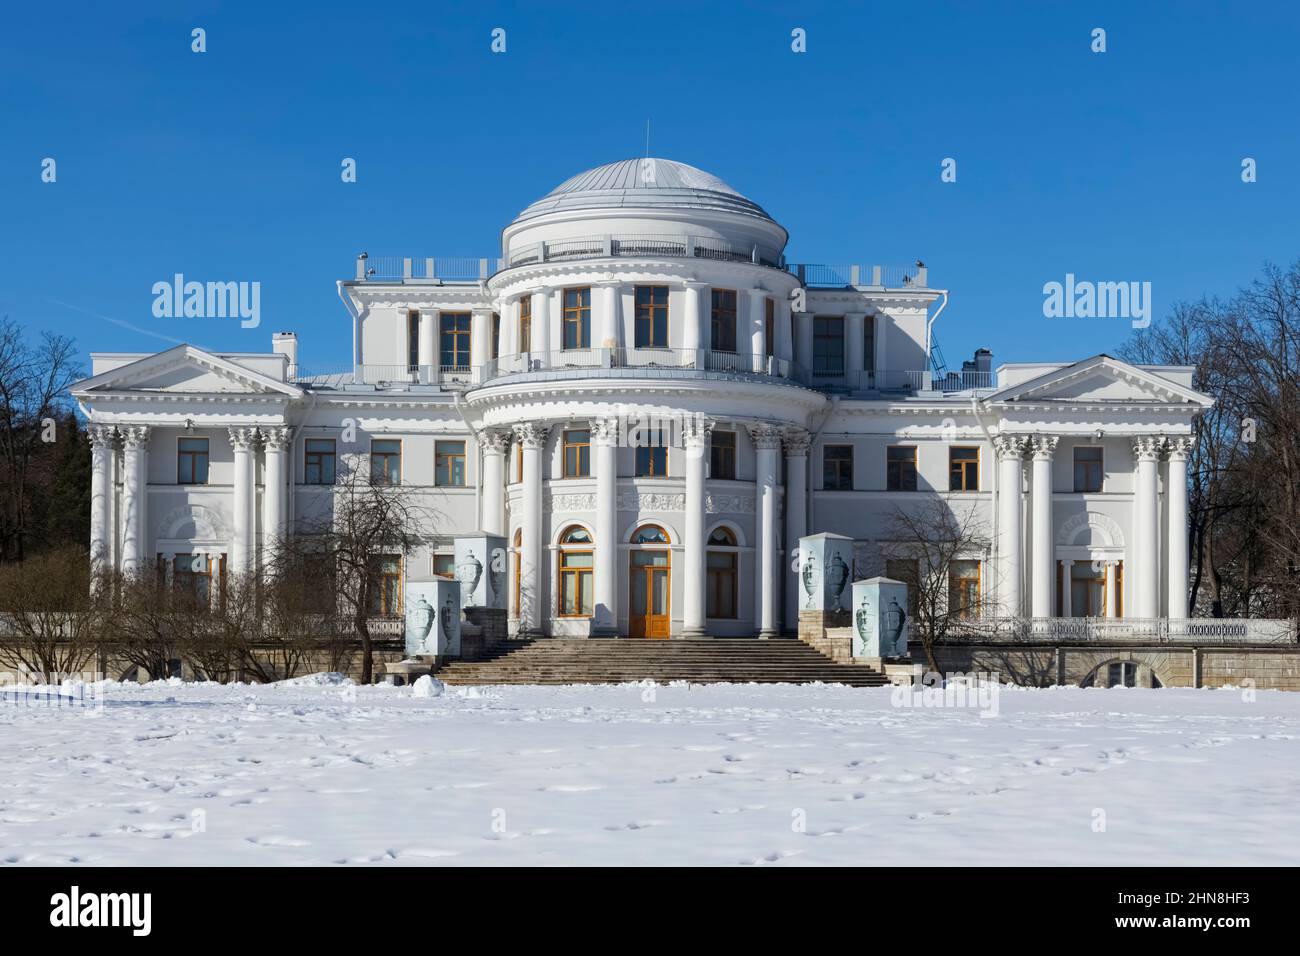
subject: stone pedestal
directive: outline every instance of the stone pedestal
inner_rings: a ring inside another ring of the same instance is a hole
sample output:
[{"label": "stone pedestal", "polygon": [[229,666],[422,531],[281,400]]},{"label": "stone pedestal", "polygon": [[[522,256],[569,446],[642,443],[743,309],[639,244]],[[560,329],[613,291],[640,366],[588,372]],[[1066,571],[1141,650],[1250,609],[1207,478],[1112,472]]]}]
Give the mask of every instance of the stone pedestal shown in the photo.
[{"label": "stone pedestal", "polygon": [[506,609],[475,607],[464,608],[464,620],[461,626],[461,649],[460,660],[478,660],[484,658],[497,646],[508,639],[508,622]]},{"label": "stone pedestal", "polygon": [[507,551],[505,536],[480,532],[472,534],[456,536],[454,543],[454,561],[456,578],[460,585],[460,604],[461,608],[480,607],[506,610],[508,594]]},{"label": "stone pedestal", "polygon": [[424,582],[408,582],[405,587],[405,651],[409,658],[429,656],[437,658],[458,657],[461,652],[461,626],[460,583],[448,579]]},{"label": "stone pedestal", "polygon": [[828,642],[827,633],[829,629],[844,628],[851,626],[849,604],[853,557],[853,539],[832,532],[800,537],[798,554],[790,572],[796,576],[795,592],[798,599],[798,637],[835,659],[841,659],[833,641]]},{"label": "stone pedestal", "polygon": [[855,582],[852,587],[853,613],[853,636],[852,654],[853,658],[876,661],[897,660],[908,657],[908,637],[909,629],[907,584],[882,576]]}]

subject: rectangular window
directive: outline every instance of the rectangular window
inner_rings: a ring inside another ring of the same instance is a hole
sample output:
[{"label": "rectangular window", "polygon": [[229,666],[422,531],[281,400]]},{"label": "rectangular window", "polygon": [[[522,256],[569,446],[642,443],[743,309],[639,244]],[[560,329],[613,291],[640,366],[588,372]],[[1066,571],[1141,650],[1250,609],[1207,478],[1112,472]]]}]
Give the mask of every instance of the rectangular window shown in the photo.
[{"label": "rectangular window", "polygon": [[465,441],[435,441],[435,486],[461,487],[465,485]]},{"label": "rectangular window", "polygon": [[518,352],[522,354],[531,352],[531,311],[532,295],[525,295],[519,301],[518,332]]},{"label": "rectangular window", "polygon": [[875,327],[876,317],[869,315],[863,319],[864,335],[863,368],[869,372],[875,371]]},{"label": "rectangular window", "polygon": [[775,354],[775,329],[776,319],[775,300],[769,297],[765,299],[765,355],[772,358]]},{"label": "rectangular window", "polygon": [[853,445],[828,445],[823,448],[823,488],[827,490],[851,490],[853,486]]},{"label": "rectangular window", "polygon": [[432,556],[431,569],[432,573],[436,576],[450,579],[455,577],[454,553],[437,553]]},{"label": "rectangular window", "polygon": [[515,442],[512,447],[513,451],[515,470],[515,483],[522,483],[523,479],[524,450],[522,442]]},{"label": "rectangular window", "polygon": [[584,349],[590,347],[590,328],[591,294],[590,288],[564,289],[563,296],[562,349]]},{"label": "rectangular window", "polygon": [[369,613],[374,616],[393,617],[401,615],[401,593],[402,565],[400,556],[386,555],[373,558],[370,563],[370,588]]},{"label": "rectangular window", "polygon": [[667,477],[668,450],[662,431],[654,430],[642,430],[638,436],[638,445],[635,450],[635,477]]},{"label": "rectangular window", "polygon": [[970,560],[954,560],[949,567],[949,613],[963,619],[969,619],[980,615],[980,566],[978,561]]},{"label": "rectangular window", "polygon": [[887,451],[887,491],[917,491],[917,468],[916,457],[917,451],[915,446],[888,446]]},{"label": "rectangular window", "polygon": [[1074,447],[1074,492],[1101,492],[1103,483],[1103,449],[1095,446]]},{"label": "rectangular window", "polygon": [[737,351],[737,294],[735,290],[713,289],[711,293],[712,302],[711,315],[711,349],[715,351],[732,352]]},{"label": "rectangular window", "polygon": [[569,478],[588,477],[590,473],[590,431],[586,429],[577,429],[563,431],[564,477]]},{"label": "rectangular window", "polygon": [[471,351],[471,339],[472,317],[470,313],[442,313],[440,317],[440,363],[442,367],[464,371],[468,370],[472,364]]},{"label": "rectangular window", "polygon": [[177,483],[184,485],[204,485],[208,483],[209,467],[209,440],[205,438],[180,438],[178,442]]},{"label": "rectangular window", "polygon": [[560,616],[571,617],[590,616],[593,611],[593,553],[589,551],[560,550],[559,612]]},{"label": "rectangular window", "polygon": [[974,446],[954,446],[949,448],[950,468],[950,491],[979,491],[979,448]]},{"label": "rectangular window", "polygon": [[907,584],[908,588],[908,613],[915,620],[918,615],[920,602],[919,587],[919,559],[887,559],[886,564],[886,577]]},{"label": "rectangular window", "polygon": [[814,335],[813,374],[821,376],[839,376],[844,374],[844,317],[830,317],[816,316],[814,320]]},{"label": "rectangular window", "polygon": [[401,483],[401,440],[372,440],[370,453],[371,469],[371,483],[377,485],[396,485]]},{"label": "rectangular window", "polygon": [[417,310],[409,310],[407,316],[408,338],[408,370],[413,371],[418,370],[419,356],[419,346],[420,316]]},{"label": "rectangular window", "polygon": [[669,344],[668,306],[669,290],[667,286],[635,286],[635,346],[639,348],[667,348]]},{"label": "rectangular window", "polygon": [[335,483],[336,454],[336,444],[334,439],[309,439],[305,440],[304,483],[318,485],[331,485]]},{"label": "rectangular window", "polygon": [[500,313],[492,313],[491,352],[491,358],[495,359],[499,357],[500,329],[501,324]]},{"label": "rectangular window", "polygon": [[173,557],[173,590],[193,599],[196,605],[203,607],[209,606],[211,601],[211,589],[214,561],[206,555],[178,554]]},{"label": "rectangular window", "polygon": [[731,431],[716,431],[711,434],[710,445],[710,469],[709,474],[712,479],[734,480],[736,476],[736,433]]},{"label": "rectangular window", "polygon": [[737,572],[738,556],[737,552],[708,549],[706,563],[706,618],[733,619],[737,618]]}]

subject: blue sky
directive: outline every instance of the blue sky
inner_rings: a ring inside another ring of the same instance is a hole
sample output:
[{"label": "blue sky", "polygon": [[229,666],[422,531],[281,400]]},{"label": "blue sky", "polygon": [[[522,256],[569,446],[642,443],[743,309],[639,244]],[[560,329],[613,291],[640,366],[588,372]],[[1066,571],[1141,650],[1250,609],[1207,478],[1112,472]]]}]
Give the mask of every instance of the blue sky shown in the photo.
[{"label": "blue sky", "polygon": [[[222,350],[267,351],[272,330],[297,330],[305,366],[342,368],[350,359],[349,324],[333,283],[352,274],[354,255],[496,256],[500,230],[523,206],[579,170],[644,153],[645,119],[652,121],[652,153],[708,169],[760,203],[791,232],[791,261],[929,264],[931,283],[953,293],[935,332],[951,365],[985,345],[999,361],[1072,360],[1117,347],[1131,331],[1127,319],[1044,319],[1042,285],[1072,272],[1082,279],[1151,281],[1157,316],[1177,300],[1231,292],[1271,262],[1300,258],[1300,9],[1294,3],[1069,3],[697,4],[316,3],[296,10],[270,3],[9,4],[0,44],[0,311],[29,327],[73,334],[83,351],[158,350],[179,339]],[[247,330],[231,319],[154,319],[151,286],[178,272],[197,280],[260,281],[262,327]],[[358,183],[339,181],[343,156],[358,160]],[[207,29],[208,53],[190,52],[190,29]],[[1242,157],[1257,159],[1258,183],[1241,182]],[[790,30],[807,30],[808,53],[791,53]],[[490,53],[492,28],[507,30],[507,53]],[[1107,29],[1107,53],[1090,52],[1092,28]],[[42,158],[57,159],[57,183],[40,182]],[[944,157],[957,159],[957,183],[939,181]]]}]

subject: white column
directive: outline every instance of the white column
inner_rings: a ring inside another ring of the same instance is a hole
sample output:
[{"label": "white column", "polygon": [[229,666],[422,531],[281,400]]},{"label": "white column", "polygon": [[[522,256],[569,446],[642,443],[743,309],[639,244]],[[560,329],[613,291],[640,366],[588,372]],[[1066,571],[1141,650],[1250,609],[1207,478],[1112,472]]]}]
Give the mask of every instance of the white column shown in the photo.
[{"label": "white column", "polygon": [[230,568],[232,574],[239,576],[252,571],[255,559],[254,547],[255,449],[257,430],[252,427],[229,427],[228,432],[234,454],[233,497],[233,520]]},{"label": "white column", "polygon": [[493,313],[489,310],[474,310],[472,314],[471,327],[471,355],[470,362],[472,369],[472,377],[474,381],[481,381],[483,367],[491,358],[492,319]]},{"label": "white column", "polygon": [[549,368],[551,364],[551,327],[549,315],[550,289],[533,293],[531,324],[532,347],[531,354],[542,363],[542,368]]},{"label": "white column", "polygon": [[91,425],[86,429],[92,450],[90,533],[90,546],[92,573],[97,578],[112,568],[111,519],[110,500],[113,494],[112,475],[112,462],[116,435],[112,425]]},{"label": "white column", "polygon": [[599,283],[601,302],[599,312],[599,331],[595,345],[600,348],[613,350],[619,348],[622,343],[620,316],[620,300],[622,287],[621,283],[612,281]]},{"label": "white column", "polygon": [[699,368],[705,367],[703,357],[697,353],[706,346],[707,336],[704,331],[705,314],[702,301],[704,290],[710,288],[704,283],[688,281],[684,283],[685,291],[685,309],[682,344],[685,355],[683,364],[693,364]]},{"label": "white column", "polygon": [[1117,560],[1106,561],[1106,586],[1109,592],[1106,601],[1106,617],[1115,618],[1119,616],[1118,611],[1120,603],[1120,590],[1119,565]]},{"label": "white column", "polygon": [[1052,599],[1055,582],[1055,569],[1052,512],[1052,459],[1059,439],[1055,436],[1035,435],[1030,444],[1032,455],[1031,491],[1032,497],[1032,561],[1030,580],[1032,617],[1052,617]]},{"label": "white column", "polygon": [[514,431],[523,448],[523,473],[521,562],[521,613],[520,630],[537,636],[543,633],[543,575],[545,571],[543,560],[542,525],[542,504],[543,488],[542,451],[549,431],[545,426],[529,423],[515,426]]},{"label": "white column", "polygon": [[517,298],[502,298],[499,306],[500,310],[500,338],[498,346],[498,353],[501,358],[516,354],[518,350],[517,343],[518,323],[517,314]]},{"label": "white column", "polygon": [[1134,545],[1132,566],[1129,570],[1133,582],[1134,616],[1141,618],[1152,618],[1158,616],[1159,578],[1157,539],[1159,532],[1158,509],[1157,467],[1162,440],[1156,437],[1141,437],[1133,440],[1133,451],[1137,462],[1134,491]]},{"label": "white column", "polygon": [[292,429],[284,426],[274,426],[262,429],[265,452],[265,460],[263,502],[263,541],[264,565],[269,568],[276,550],[287,536],[287,515],[286,450],[291,443]]},{"label": "white column", "polygon": [[482,458],[481,529],[491,534],[506,535],[505,504],[505,455],[510,436],[505,432],[493,430],[482,430],[479,435]]},{"label": "white column", "polygon": [[779,636],[776,617],[777,569],[776,547],[777,491],[777,457],[780,444],[780,432],[773,426],[762,424],[749,428],[757,451],[756,490],[756,554],[758,618],[759,636],[764,639]]},{"label": "white column", "polygon": [[873,316],[874,330],[875,366],[874,371],[875,387],[880,388],[886,388],[899,385],[902,381],[890,381],[888,362],[887,347],[888,330],[892,320],[886,313],[878,312]]},{"label": "white column", "polygon": [[1017,617],[1024,615],[1021,588],[1023,576],[1022,553],[1023,545],[1022,510],[1022,461],[1023,439],[1017,436],[999,435],[993,441],[999,464],[999,487],[998,529],[1000,562],[998,585],[1001,597],[1000,610],[1003,616]]},{"label": "white column", "polygon": [[849,313],[844,316],[845,336],[845,376],[850,388],[862,387],[865,342],[863,322],[868,319],[865,313]]},{"label": "white column", "polygon": [[756,372],[766,371],[766,303],[770,293],[762,288],[749,289],[749,310],[750,350],[752,358],[752,370]]},{"label": "white column", "polygon": [[775,344],[777,357],[787,362],[793,362],[795,357],[794,334],[790,302],[788,298],[782,299],[778,297],[775,313],[778,325],[775,340]]},{"label": "white column", "polygon": [[619,572],[618,524],[617,519],[617,449],[619,430],[617,419],[592,421],[590,425],[591,467],[596,479],[596,521],[593,557],[595,566],[594,581],[594,609],[592,633],[605,635],[616,634],[618,630],[617,603]]},{"label": "white column", "polygon": [[122,557],[122,570],[127,573],[141,572],[148,564],[148,557],[146,553],[145,527],[147,472],[147,447],[150,431],[149,426],[133,425],[120,428],[123,444]]},{"label": "white column", "polygon": [[435,368],[437,361],[437,349],[439,318],[440,314],[439,310],[422,309],[419,314],[418,335],[418,358],[420,381],[426,384],[437,381],[438,374]]},{"label": "white column", "polygon": [[786,461],[785,515],[785,568],[779,576],[786,582],[784,589],[785,624],[787,631],[796,632],[798,627],[798,602],[799,584],[798,577],[793,571],[793,550],[799,546],[800,539],[807,534],[807,459],[809,448],[809,433],[803,429],[788,429],[783,433]]},{"label": "white column", "polygon": [[686,464],[685,487],[685,520],[683,532],[684,558],[684,596],[682,636],[687,638],[707,635],[705,589],[707,572],[706,565],[706,465],[713,422],[701,418],[688,421],[683,430]]},{"label": "white column", "polygon": [[1168,440],[1168,478],[1166,488],[1169,518],[1168,547],[1168,585],[1167,612],[1170,619],[1181,619],[1188,617],[1188,516],[1187,461],[1193,446],[1193,439],[1188,436],[1180,436]]}]

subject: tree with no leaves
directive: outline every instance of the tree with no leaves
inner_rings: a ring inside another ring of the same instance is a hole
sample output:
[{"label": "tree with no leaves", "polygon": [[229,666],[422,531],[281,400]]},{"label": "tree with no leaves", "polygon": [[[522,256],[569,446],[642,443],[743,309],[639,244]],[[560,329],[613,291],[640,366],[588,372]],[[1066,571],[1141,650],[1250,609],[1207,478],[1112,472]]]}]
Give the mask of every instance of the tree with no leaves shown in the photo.
[{"label": "tree with no leaves", "polygon": [[298,535],[281,545],[279,551],[288,559],[313,561],[320,570],[320,586],[346,621],[362,652],[361,683],[372,683],[374,648],[370,625],[372,616],[397,615],[401,599],[385,593],[384,557],[398,558],[403,564],[415,547],[431,533],[439,514],[419,499],[419,489],[387,481],[383,475],[371,475],[366,456],[356,454],[345,457],[335,484],[320,513],[303,517]]},{"label": "tree with no leaves", "polygon": [[912,606],[911,637],[921,643],[929,669],[939,671],[934,648],[955,634],[969,634],[982,628],[987,607],[986,588],[976,575],[977,586],[972,589],[963,588],[964,573],[974,561],[977,568],[990,547],[986,531],[975,507],[963,506],[959,512],[943,497],[930,496],[915,505],[897,507],[889,526],[883,547],[886,558],[912,562],[908,578],[909,602]]}]

